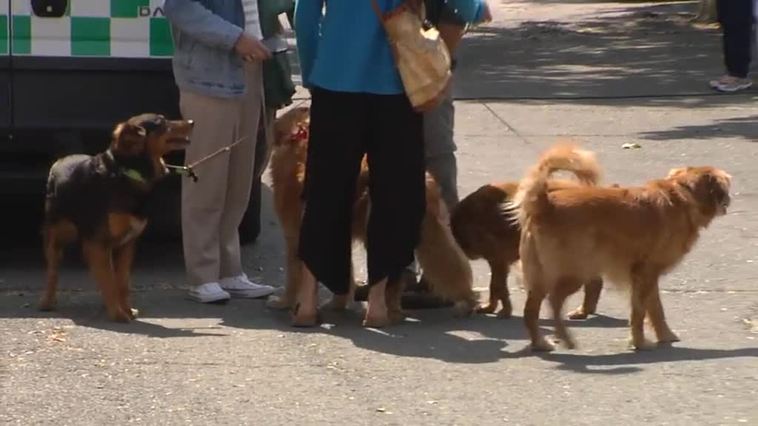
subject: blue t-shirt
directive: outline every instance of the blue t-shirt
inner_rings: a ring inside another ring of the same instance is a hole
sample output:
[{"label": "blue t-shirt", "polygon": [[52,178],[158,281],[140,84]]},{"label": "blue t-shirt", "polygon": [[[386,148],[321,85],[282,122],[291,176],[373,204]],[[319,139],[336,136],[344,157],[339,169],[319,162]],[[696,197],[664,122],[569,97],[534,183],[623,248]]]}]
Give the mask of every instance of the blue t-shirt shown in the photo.
[{"label": "blue t-shirt", "polygon": [[[296,5],[295,26],[303,83],[306,87],[317,87],[334,91],[379,94],[399,94],[405,92],[392,55],[386,34],[371,4],[373,0],[298,0]],[[467,13],[461,14],[472,20],[481,16],[483,8],[483,0],[455,0]],[[405,0],[377,0],[381,9],[386,12],[398,7]]]}]

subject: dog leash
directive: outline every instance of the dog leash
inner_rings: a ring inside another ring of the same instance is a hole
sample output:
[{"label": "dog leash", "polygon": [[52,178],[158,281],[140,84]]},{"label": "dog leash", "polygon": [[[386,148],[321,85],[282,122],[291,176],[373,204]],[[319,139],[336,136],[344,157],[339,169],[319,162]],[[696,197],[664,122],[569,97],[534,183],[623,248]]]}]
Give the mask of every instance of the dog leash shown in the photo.
[{"label": "dog leash", "polygon": [[229,152],[234,147],[249,137],[245,136],[236,140],[234,143],[223,147],[204,157],[188,165],[183,166],[169,165],[165,165],[168,169],[173,171],[175,174],[191,178],[193,182],[197,182],[199,178],[194,172],[194,168],[199,165],[225,152]]}]

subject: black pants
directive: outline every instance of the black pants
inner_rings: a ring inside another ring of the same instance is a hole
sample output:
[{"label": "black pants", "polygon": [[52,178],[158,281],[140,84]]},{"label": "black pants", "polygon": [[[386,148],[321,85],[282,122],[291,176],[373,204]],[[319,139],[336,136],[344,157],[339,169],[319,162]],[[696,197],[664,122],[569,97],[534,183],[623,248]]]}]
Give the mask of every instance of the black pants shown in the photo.
[{"label": "black pants", "polygon": [[386,278],[395,279],[413,260],[425,207],[425,173],[422,116],[414,111],[405,95],[380,95],[334,92],[316,88],[312,93],[310,132],[304,194],[305,206],[300,237],[299,255],[316,278],[336,294],[346,294],[349,288],[351,264],[351,220],[357,180],[363,155],[367,153],[370,175],[369,187],[371,206],[367,232],[367,247],[369,286]]},{"label": "black pants", "polygon": [[718,0],[717,4],[718,10],[718,17],[723,29],[723,51],[726,68],[729,75],[741,78],[746,78],[749,70],[751,51],[753,16],[753,0]]}]

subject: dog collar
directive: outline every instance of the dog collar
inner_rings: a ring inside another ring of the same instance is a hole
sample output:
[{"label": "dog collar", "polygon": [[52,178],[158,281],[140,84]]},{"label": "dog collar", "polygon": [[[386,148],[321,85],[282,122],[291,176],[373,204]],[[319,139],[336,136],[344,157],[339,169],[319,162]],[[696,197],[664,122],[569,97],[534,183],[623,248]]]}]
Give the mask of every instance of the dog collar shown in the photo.
[{"label": "dog collar", "polygon": [[308,129],[307,127],[303,125],[299,125],[297,131],[293,134],[291,136],[292,141],[295,142],[299,142],[307,140],[309,135],[308,133]]},{"label": "dog collar", "polygon": [[142,173],[135,169],[123,167],[119,166],[113,154],[110,150],[106,150],[106,154],[110,161],[117,166],[117,174],[139,183],[144,184],[148,183],[142,174]]},{"label": "dog collar", "polygon": [[146,184],[147,182],[140,172],[134,169],[120,168],[119,170],[121,175],[122,175],[130,179],[140,183]]}]

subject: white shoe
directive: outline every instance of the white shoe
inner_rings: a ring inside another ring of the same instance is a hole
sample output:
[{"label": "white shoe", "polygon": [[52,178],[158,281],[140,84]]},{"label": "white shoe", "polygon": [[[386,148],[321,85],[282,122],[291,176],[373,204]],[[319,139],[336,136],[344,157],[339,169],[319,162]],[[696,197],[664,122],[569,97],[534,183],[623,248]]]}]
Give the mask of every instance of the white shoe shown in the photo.
[{"label": "white shoe", "polygon": [[215,303],[229,300],[231,296],[228,292],[224,291],[217,282],[209,282],[190,289],[189,294],[190,299],[202,303]]},{"label": "white shoe", "polygon": [[752,80],[745,78],[740,78],[727,75],[718,80],[716,80],[711,82],[711,87],[718,91],[730,93],[748,89],[752,86]]},{"label": "white shoe", "polygon": [[276,290],[272,287],[267,285],[258,284],[253,282],[248,279],[247,275],[243,273],[240,276],[223,278],[220,282],[221,287],[233,297],[242,298],[259,298],[271,295]]}]

